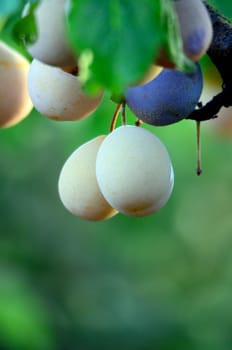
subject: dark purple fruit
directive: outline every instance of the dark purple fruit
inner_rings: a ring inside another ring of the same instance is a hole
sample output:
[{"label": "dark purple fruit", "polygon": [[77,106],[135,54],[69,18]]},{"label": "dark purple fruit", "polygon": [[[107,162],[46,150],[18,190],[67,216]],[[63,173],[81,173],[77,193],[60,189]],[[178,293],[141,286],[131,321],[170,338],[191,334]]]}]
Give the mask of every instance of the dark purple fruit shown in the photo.
[{"label": "dark purple fruit", "polygon": [[168,69],[164,68],[158,76],[148,83],[144,85],[128,88],[125,93],[125,100],[128,106],[137,117],[146,123],[159,126],[171,124],[179,121],[185,118],[194,110],[202,91],[203,83],[203,79],[200,65],[196,62],[196,69],[193,73],[188,74],[172,69]]}]

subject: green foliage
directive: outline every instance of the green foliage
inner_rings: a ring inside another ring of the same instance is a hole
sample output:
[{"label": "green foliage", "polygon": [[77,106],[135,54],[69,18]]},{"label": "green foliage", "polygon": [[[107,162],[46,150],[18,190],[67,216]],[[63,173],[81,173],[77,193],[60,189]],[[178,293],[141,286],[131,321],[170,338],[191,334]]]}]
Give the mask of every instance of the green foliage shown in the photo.
[{"label": "green foliage", "polygon": [[[95,0],[87,0],[83,1],[69,0],[67,10],[67,34],[79,59],[81,76],[86,88],[89,92],[95,92],[102,87],[107,88],[119,101],[126,86],[137,81],[154,61],[162,47],[179,70],[194,70],[193,64],[186,58],[183,52],[177,23],[171,0],[141,0],[137,1],[129,0],[124,1],[118,0],[110,1],[104,0],[100,3]],[[20,0],[0,2],[0,16],[6,20],[2,30],[1,36],[5,41],[10,37],[19,45],[23,46],[25,42],[31,43],[36,39],[37,31],[33,13],[40,0]],[[228,3],[211,0],[210,2],[227,11],[229,7]],[[26,3],[30,4],[26,17],[22,18],[22,11]]]},{"label": "green foliage", "polygon": [[[37,33],[37,29],[35,20],[34,15],[34,11],[37,5],[39,0],[16,0],[11,2],[9,1],[4,1],[0,2],[0,39],[6,42],[20,52],[29,58],[31,58],[25,49],[25,42],[32,43],[36,39]],[[27,9],[26,13],[22,16],[24,10],[27,4]]]},{"label": "green foliage", "polygon": [[32,43],[36,40],[37,34],[37,28],[34,13],[35,8],[36,10],[37,4],[31,4],[27,6],[27,10],[23,17],[22,17],[17,21],[13,27],[12,33],[14,37],[19,44],[26,43]]},{"label": "green foliage", "polygon": [[[67,18],[68,36],[79,59],[81,67],[81,76],[85,83],[86,89],[93,93],[102,86],[118,95],[122,94],[126,86],[138,80],[154,62],[162,47],[180,69],[193,68],[189,61],[183,53],[177,24],[171,0],[156,0],[136,1],[131,0],[121,1],[117,0],[111,1],[105,0],[100,3],[95,0],[78,1],[72,0],[67,11]],[[10,11],[4,13],[11,14],[8,18],[4,30],[18,42],[33,42],[36,37],[36,25],[33,14],[36,4],[31,6],[26,16],[21,19],[21,12],[25,1],[13,3]],[[91,31],[89,27],[91,22]]]},{"label": "green foliage", "polygon": [[[126,86],[139,80],[159,54],[161,49],[165,51],[179,70],[193,70],[194,66],[183,53],[175,12],[173,10],[172,0],[157,0],[135,1],[129,0],[123,1],[117,0],[111,1],[105,0],[100,3],[95,0],[80,1],[70,0],[67,7],[67,34],[79,59],[81,77],[87,91],[94,93],[103,87],[109,90],[116,100],[120,100]],[[17,44],[23,46],[24,42],[31,43],[36,39],[37,30],[33,13],[40,0],[19,1],[3,1],[0,5],[0,14],[8,17],[2,31],[2,38],[11,37]],[[22,11],[26,3],[30,3],[27,14],[24,18],[21,17]],[[222,1],[218,6],[227,6]],[[217,4],[215,0],[211,2]]]},{"label": "green foliage", "polygon": [[[136,2],[132,0],[122,1],[104,1],[100,4],[94,0],[89,0],[81,2],[73,0],[69,13],[68,21],[70,37],[77,54],[84,54],[91,51],[92,55],[92,61],[89,67],[90,73],[90,80],[89,84],[97,83],[108,88],[115,93],[123,92],[124,87],[133,82],[137,81],[155,59],[156,56],[165,37],[163,27],[163,8],[169,6],[169,11],[171,11],[171,6],[168,1],[153,1],[149,0]],[[88,29],[91,22],[91,30]]]}]

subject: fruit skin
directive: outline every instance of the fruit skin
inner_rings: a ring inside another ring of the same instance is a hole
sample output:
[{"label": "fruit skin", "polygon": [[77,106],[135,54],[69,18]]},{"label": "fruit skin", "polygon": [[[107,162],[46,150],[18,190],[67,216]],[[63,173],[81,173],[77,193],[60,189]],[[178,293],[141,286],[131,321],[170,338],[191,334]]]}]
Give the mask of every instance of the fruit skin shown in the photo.
[{"label": "fruit skin", "polygon": [[76,59],[71,47],[68,42],[66,30],[65,25],[65,6],[66,0],[42,0],[39,4],[35,10],[35,18],[37,25],[38,36],[36,42],[31,45],[27,46],[28,52],[35,58],[47,64],[61,67],[68,66],[72,66],[76,64]]},{"label": "fruit skin", "polygon": [[200,65],[197,62],[196,67],[196,71],[190,74],[186,74],[177,70],[164,68],[158,76],[150,82],[144,85],[135,87],[129,87],[125,92],[125,101],[133,113],[139,118],[146,123],[159,126],[171,124],[179,121],[187,117],[194,109],[198,101],[202,91],[203,81]]},{"label": "fruit skin", "polygon": [[60,68],[50,66],[34,59],[31,64],[28,77],[28,83],[29,93],[34,106],[40,113],[52,119],[68,121],[81,119],[89,115],[97,108],[101,101],[103,96],[103,92],[95,97],[91,97],[82,91],[81,85],[78,77],[66,72]]},{"label": "fruit skin", "polygon": [[27,77],[30,65],[28,61],[19,53],[1,41],[0,42],[0,78],[1,82],[0,87],[0,127],[7,127],[12,126],[16,124],[26,117],[31,111],[33,106],[28,93],[27,81]]},{"label": "fruit skin", "polygon": [[163,207],[170,197],[173,188],[174,178],[173,170],[169,155],[165,147],[156,136],[144,128],[132,126],[121,126],[108,135],[102,143],[97,154],[96,165],[96,176],[101,191],[108,202],[120,212],[130,216],[139,217],[146,216],[156,212]]},{"label": "fruit skin", "polygon": [[96,179],[95,168],[95,164],[97,153],[99,148],[106,135],[102,135],[84,144],[75,150],[66,161],[61,171],[58,183],[58,187],[60,198],[64,206],[73,214],[88,220],[93,221],[105,220],[117,214],[117,211],[108,204],[101,193]]},{"label": "fruit skin", "polygon": [[206,7],[201,0],[175,0],[173,3],[176,11],[179,22],[180,30],[183,43],[183,48],[185,53],[191,60],[196,61],[200,59],[204,55],[208,49],[211,43],[213,36],[213,29],[211,21],[210,16]]}]

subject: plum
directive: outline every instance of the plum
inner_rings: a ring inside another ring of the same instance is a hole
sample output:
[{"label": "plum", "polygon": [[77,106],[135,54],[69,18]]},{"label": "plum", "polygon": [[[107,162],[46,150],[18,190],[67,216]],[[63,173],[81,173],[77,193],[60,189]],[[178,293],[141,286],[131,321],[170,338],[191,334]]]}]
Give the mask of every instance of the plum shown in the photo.
[{"label": "plum", "polygon": [[28,75],[30,64],[27,59],[14,49],[9,46],[0,40],[0,76],[1,80],[0,89],[0,128],[13,126],[23,120],[31,111],[33,107],[31,100],[28,93],[27,77]]},{"label": "plum", "polygon": [[76,149],[68,158],[62,168],[59,178],[58,185],[59,195],[62,202],[66,209],[74,215],[81,217],[87,220],[96,221],[107,219],[117,214],[117,211],[110,206],[110,205],[105,199],[100,191],[96,178],[95,169],[96,157],[100,146],[106,136],[105,135],[101,135],[85,143]]},{"label": "plum", "polygon": [[191,60],[196,61],[205,54],[211,43],[213,35],[213,29],[211,21],[210,16],[204,3],[200,0],[174,0],[174,7],[176,11],[183,43],[183,49],[185,53]]},{"label": "plum", "polygon": [[[37,26],[38,36],[36,41],[32,45],[28,45],[27,49],[31,56],[44,63],[55,66],[61,67],[72,66],[76,64],[76,59],[70,44],[68,41],[65,23],[65,8],[66,0],[42,0],[38,5],[35,11],[35,18]],[[24,12],[26,15],[27,8],[26,6]]]},{"label": "plum", "polygon": [[187,117],[194,109],[198,101],[202,91],[203,85],[203,78],[201,68],[199,63],[195,63],[196,69],[193,73],[186,73],[173,69],[164,68],[158,76],[148,83],[140,86],[132,87],[127,88],[125,92],[125,99],[126,103],[133,113],[140,119],[146,123],[159,126],[171,124],[179,121]]},{"label": "plum", "polygon": [[171,195],[174,183],[174,172],[169,154],[164,144],[151,132],[141,127],[126,125],[117,128],[104,139],[99,148],[96,159],[96,176],[100,190],[106,200],[112,207],[117,209],[119,212],[129,216],[137,217],[141,217],[153,214],[160,210],[167,202]]},{"label": "plum", "polygon": [[34,59],[31,64],[28,76],[28,88],[30,97],[36,110],[47,117],[56,120],[67,121],[83,119],[95,111],[101,102],[104,93],[102,92],[95,96],[90,96],[83,91],[79,76],[76,76],[60,68],[44,64],[38,60]]}]

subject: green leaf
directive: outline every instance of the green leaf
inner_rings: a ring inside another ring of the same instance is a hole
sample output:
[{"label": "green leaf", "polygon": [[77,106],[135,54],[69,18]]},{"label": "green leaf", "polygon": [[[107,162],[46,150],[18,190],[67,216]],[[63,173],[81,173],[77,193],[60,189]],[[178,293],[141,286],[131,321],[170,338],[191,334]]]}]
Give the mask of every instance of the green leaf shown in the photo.
[{"label": "green leaf", "polygon": [[[22,51],[24,55],[29,56],[25,48],[25,43],[32,43],[36,40],[37,36],[37,28],[35,19],[34,14],[35,9],[39,3],[38,0],[34,0],[26,1],[28,0],[23,0],[18,2],[18,6],[16,11],[10,15],[4,18],[0,34],[0,38],[11,46],[15,47],[16,50]],[[25,8],[25,3],[27,5]]]},{"label": "green leaf", "polygon": [[95,0],[76,1],[72,0],[68,15],[68,20],[69,36],[78,55],[82,55],[91,51],[93,59],[89,66],[89,73],[88,82],[90,85],[96,83],[104,86],[114,93],[119,94],[123,92],[125,87],[139,79],[154,60],[157,53],[164,39],[163,25],[161,15],[160,17],[162,6],[169,0],[140,0],[136,1],[132,0],[102,0],[100,3]]},{"label": "green leaf", "polygon": [[13,27],[13,31],[12,32],[14,37],[16,41],[25,43],[30,44],[34,43],[37,37],[37,27],[34,12],[37,6],[36,2],[35,4],[29,4],[27,7],[27,13],[17,21]]}]

